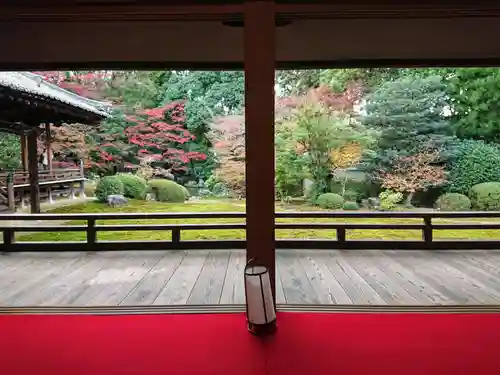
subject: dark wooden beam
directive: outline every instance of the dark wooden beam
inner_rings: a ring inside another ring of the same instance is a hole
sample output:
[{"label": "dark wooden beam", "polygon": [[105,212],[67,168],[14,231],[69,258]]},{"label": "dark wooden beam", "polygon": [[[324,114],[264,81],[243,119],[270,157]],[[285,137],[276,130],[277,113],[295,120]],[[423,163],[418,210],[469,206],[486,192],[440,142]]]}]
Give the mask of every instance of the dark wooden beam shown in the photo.
[{"label": "dark wooden beam", "polygon": [[28,134],[28,164],[29,172],[30,194],[31,213],[40,213],[40,194],[39,185],[38,166],[37,147],[37,143],[38,133],[35,129]]},{"label": "dark wooden beam", "polygon": [[47,167],[49,171],[52,171],[52,147],[51,143],[52,139],[51,134],[51,130],[50,123],[46,123],[45,128],[46,126],[46,151],[47,163]]},{"label": "dark wooden beam", "polygon": [[246,184],[247,260],[252,259],[270,269],[272,289],[275,297],[275,247],[274,224],[275,201],[274,182],[274,107],[275,95],[274,91],[275,73],[275,36],[274,3],[261,1],[245,4],[244,28],[245,76],[245,110]]},{"label": "dark wooden beam", "polygon": [[22,167],[24,171],[27,171],[28,166],[28,162],[27,143],[27,139],[26,135],[22,134],[20,136],[21,151]]}]

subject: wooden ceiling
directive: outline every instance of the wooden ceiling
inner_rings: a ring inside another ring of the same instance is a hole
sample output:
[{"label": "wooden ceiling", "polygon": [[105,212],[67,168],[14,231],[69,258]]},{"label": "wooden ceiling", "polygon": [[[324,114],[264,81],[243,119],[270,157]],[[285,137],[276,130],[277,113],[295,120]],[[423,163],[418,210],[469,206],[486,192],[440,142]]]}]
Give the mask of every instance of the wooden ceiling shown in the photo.
[{"label": "wooden ceiling", "polygon": [[[0,56],[0,68],[5,70],[71,68],[84,67],[206,69],[241,68],[243,63],[243,34],[241,24],[243,9],[242,1],[230,0],[223,1],[209,0],[170,1],[86,0],[72,1],[50,0],[43,1],[17,0],[14,7],[1,0],[0,5],[0,34],[2,49]],[[344,1],[309,1],[305,4],[277,0],[276,11],[278,21],[276,58],[278,68],[303,68],[345,66],[458,65],[500,65],[500,12],[500,5],[492,6],[489,2],[477,1],[472,4],[422,1],[417,4],[400,1],[369,2],[360,0]]]}]

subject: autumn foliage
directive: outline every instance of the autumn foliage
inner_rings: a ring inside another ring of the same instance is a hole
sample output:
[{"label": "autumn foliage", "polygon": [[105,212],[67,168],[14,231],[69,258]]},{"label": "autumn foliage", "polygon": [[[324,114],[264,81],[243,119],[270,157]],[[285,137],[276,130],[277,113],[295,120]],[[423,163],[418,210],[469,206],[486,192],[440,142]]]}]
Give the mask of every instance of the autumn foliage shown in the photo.
[{"label": "autumn foliage", "polygon": [[331,112],[344,113],[352,112],[354,106],[362,98],[363,92],[363,86],[361,82],[353,82],[349,84],[344,92],[338,93],[331,90],[328,86],[324,85],[309,90],[305,95],[288,97],[279,99],[276,103],[276,113],[278,119],[289,117],[293,112],[295,110],[313,105],[318,105]]},{"label": "autumn foliage", "polygon": [[169,168],[175,170],[183,170],[186,164],[194,160],[206,160],[206,154],[186,151],[179,147],[195,138],[184,126],[184,102],[174,102],[157,108],[141,110],[134,115],[126,116],[126,121],[130,124],[120,133],[105,134],[104,138],[107,142],[98,146],[97,151],[101,163],[110,162],[120,163],[135,162],[145,158],[168,164]]},{"label": "autumn foliage", "polygon": [[445,184],[447,180],[444,166],[434,164],[440,160],[440,155],[438,151],[427,151],[418,153],[414,155],[401,157],[396,160],[391,171],[379,174],[382,182],[382,187],[394,191],[408,194],[407,199],[407,204],[410,204],[414,193],[425,190],[433,186],[439,186]]},{"label": "autumn foliage", "polygon": [[213,123],[209,135],[221,167],[216,172],[217,179],[221,181],[232,191],[238,195],[245,196],[245,136],[244,115],[232,115],[216,118]]}]

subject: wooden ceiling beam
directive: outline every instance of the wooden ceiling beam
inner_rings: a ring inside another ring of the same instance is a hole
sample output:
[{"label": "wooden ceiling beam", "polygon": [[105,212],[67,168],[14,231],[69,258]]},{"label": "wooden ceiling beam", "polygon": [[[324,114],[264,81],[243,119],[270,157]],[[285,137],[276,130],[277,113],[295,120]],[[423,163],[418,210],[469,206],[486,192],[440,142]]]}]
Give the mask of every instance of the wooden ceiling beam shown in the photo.
[{"label": "wooden ceiling beam", "polygon": [[[41,3],[34,1],[28,5],[20,6],[18,2],[13,6],[0,5],[0,21],[13,22],[21,21],[25,22],[38,21],[63,22],[74,21],[82,22],[105,21],[109,22],[114,21],[226,21],[236,18],[241,18],[243,14],[243,1],[230,2],[226,0],[209,4],[205,1],[194,2],[190,5],[181,4],[174,2],[161,5],[159,1],[154,4],[146,5],[142,2],[112,4],[103,2],[101,6],[93,2],[87,5],[83,3],[71,5],[67,2],[59,3]],[[348,2],[328,1],[310,1],[302,3],[276,1],[276,18],[307,19],[379,18],[419,18],[492,17],[500,15],[500,5],[489,1],[463,2],[428,1],[424,2],[382,1],[374,2],[357,0]]]}]

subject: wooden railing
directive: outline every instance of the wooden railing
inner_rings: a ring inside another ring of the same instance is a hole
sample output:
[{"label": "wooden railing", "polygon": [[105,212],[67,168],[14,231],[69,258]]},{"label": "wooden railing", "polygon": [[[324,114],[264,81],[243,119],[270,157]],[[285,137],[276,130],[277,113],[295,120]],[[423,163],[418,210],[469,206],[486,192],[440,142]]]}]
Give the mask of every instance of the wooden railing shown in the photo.
[{"label": "wooden railing", "polygon": [[[238,223],[209,223],[210,220],[225,219],[245,219],[245,213],[117,213],[95,214],[66,214],[6,215],[0,215],[0,229],[3,234],[3,242],[0,246],[0,251],[97,251],[120,250],[203,249],[241,249],[246,247],[246,240],[182,240],[182,233],[186,231],[224,230],[235,229],[243,230],[247,227],[244,222]],[[434,219],[483,219],[500,218],[500,212],[437,212],[427,213],[405,212],[277,212],[276,219],[389,219],[419,219],[412,223],[345,223],[340,222],[322,223],[276,223],[276,230],[287,229],[316,229],[336,231],[336,239],[276,239],[276,247],[287,249],[420,249],[436,250],[457,249],[500,249],[500,240],[470,240],[464,239],[438,240],[434,238],[434,230],[451,230],[455,231],[479,229],[500,230],[500,220],[496,223],[473,222],[449,223],[434,222]],[[98,241],[98,233],[110,231],[165,231],[171,233],[171,240],[147,241]],[[419,230],[422,234],[422,240],[365,239],[361,240],[348,239],[349,230]],[[61,241],[47,242],[15,241],[16,234],[28,232],[86,232],[86,241],[70,242]],[[152,221],[169,219],[202,219],[203,223],[167,224],[163,223],[151,224],[100,224],[114,220],[145,220]],[[18,221],[39,221],[34,225],[13,225],[8,222],[14,219]],[[83,222],[77,225],[51,224],[53,221]]]},{"label": "wooden railing", "polygon": [[[83,170],[80,168],[74,168],[72,169],[54,169],[50,171],[48,170],[38,171],[39,179],[39,183],[43,184],[44,182],[61,181],[83,179]],[[18,186],[29,185],[29,172],[25,171],[15,171],[9,172],[0,173],[0,186],[6,187],[9,175],[12,175],[14,187]]]}]

